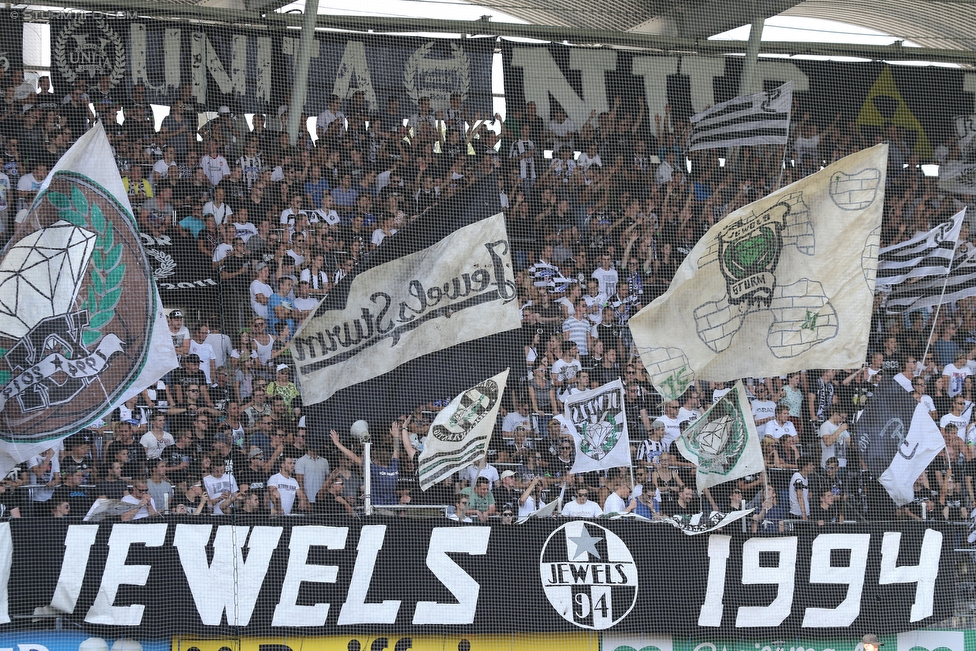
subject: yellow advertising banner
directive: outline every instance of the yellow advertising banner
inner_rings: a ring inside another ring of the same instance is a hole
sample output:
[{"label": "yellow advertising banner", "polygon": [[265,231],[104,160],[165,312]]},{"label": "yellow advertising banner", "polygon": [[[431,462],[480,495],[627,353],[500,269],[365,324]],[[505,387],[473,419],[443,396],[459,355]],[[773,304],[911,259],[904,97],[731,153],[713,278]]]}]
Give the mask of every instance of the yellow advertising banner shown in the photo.
[{"label": "yellow advertising banner", "polygon": [[360,635],[317,637],[276,637],[224,639],[173,638],[172,651],[409,651],[513,651],[530,648],[536,651],[599,651],[599,636],[595,633],[581,633],[564,634],[474,635],[469,636],[457,635],[400,636],[395,634],[381,635]]}]

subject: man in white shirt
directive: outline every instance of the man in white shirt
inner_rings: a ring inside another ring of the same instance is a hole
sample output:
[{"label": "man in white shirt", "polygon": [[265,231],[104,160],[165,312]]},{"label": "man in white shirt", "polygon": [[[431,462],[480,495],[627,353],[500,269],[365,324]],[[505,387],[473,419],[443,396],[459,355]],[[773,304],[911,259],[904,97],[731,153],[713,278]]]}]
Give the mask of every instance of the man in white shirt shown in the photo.
[{"label": "man in white shirt", "polygon": [[293,475],[295,468],[295,459],[291,457],[285,457],[280,466],[280,472],[270,477],[267,483],[276,511],[280,506],[280,512],[285,515],[290,515],[297,498],[299,502],[299,508],[304,511],[308,509],[308,502],[297,480]]},{"label": "man in white shirt", "polygon": [[617,285],[619,278],[618,272],[612,265],[612,258],[609,253],[601,255],[600,266],[592,272],[592,278],[596,279],[599,284],[599,292],[606,296],[613,296],[617,291]]},{"label": "man in white shirt", "polygon": [[758,384],[754,388],[755,399],[751,402],[752,412],[759,436],[765,435],[765,428],[766,424],[775,418],[776,402],[770,399],[770,392],[767,384]]},{"label": "man in white shirt", "polygon": [[563,517],[574,518],[596,518],[604,513],[597,502],[593,502],[588,500],[589,491],[586,487],[577,489],[575,496],[576,499],[565,504],[561,512]]},{"label": "man in white shirt", "polygon": [[790,437],[795,437],[799,435],[793,423],[789,419],[789,408],[784,405],[778,405],[775,410],[774,419],[766,423],[764,435],[779,440],[785,436]]},{"label": "man in white shirt", "polygon": [[557,398],[563,403],[571,394],[571,389],[578,385],[578,376],[582,368],[578,355],[578,347],[576,343],[571,341],[563,341],[561,345],[561,357],[554,362],[551,368],[551,376],[557,391]]},{"label": "man in white shirt", "polygon": [[809,486],[809,477],[814,469],[814,462],[812,458],[802,458],[799,463],[799,470],[794,473],[790,481],[789,492],[790,514],[794,516],[800,517],[804,520],[808,520],[810,513]]},{"label": "man in white shirt", "polygon": [[320,490],[325,484],[330,472],[330,467],[328,461],[318,454],[318,450],[313,447],[306,449],[306,454],[295,462],[295,478],[298,482],[309,503],[314,503]]},{"label": "man in white shirt", "polygon": [[621,481],[613,492],[606,498],[603,510],[604,514],[619,513],[630,513],[637,507],[637,495],[632,496],[630,486],[625,481]]},{"label": "man in white shirt", "polygon": [[949,396],[957,396],[963,392],[966,377],[972,375],[973,371],[967,364],[967,358],[966,353],[960,350],[952,364],[944,365],[942,374],[948,377],[948,381],[947,392]]},{"label": "man in white shirt", "polygon": [[830,410],[830,416],[820,427],[818,432],[822,454],[820,466],[826,470],[827,460],[832,457],[836,457],[840,469],[846,468],[847,463],[846,452],[850,439],[849,425],[846,421],[847,414],[840,409],[833,406]]},{"label": "man in white shirt", "polygon": [[225,459],[219,455],[213,455],[211,462],[211,473],[203,478],[204,485],[214,515],[222,515],[231,509],[239,494],[239,488],[235,479],[231,474],[225,473]]},{"label": "man in white shirt", "polygon": [[140,519],[153,516],[160,516],[155,503],[148,492],[148,482],[144,479],[136,479],[133,484],[130,494],[122,497],[121,502],[127,504],[140,506],[139,508],[130,510],[120,515],[120,520],[124,522]]},{"label": "man in white shirt", "polygon": [[200,368],[203,372],[206,378],[207,384],[213,384],[216,376],[216,354],[210,344],[205,342],[210,333],[209,326],[203,323],[199,323],[196,327],[193,333],[189,346],[189,353],[198,355],[200,359]]},{"label": "man in white shirt", "polygon": [[328,100],[326,109],[319,114],[316,119],[316,133],[318,138],[324,137],[332,123],[338,121],[338,128],[341,133],[345,131],[346,119],[340,108],[341,104],[340,98],[335,95],[331,95]]},{"label": "man in white shirt", "polygon": [[972,403],[964,399],[962,395],[958,395],[953,399],[951,411],[943,416],[939,422],[940,427],[945,435],[945,429],[948,424],[952,424],[956,426],[957,430],[957,434],[962,440],[966,441],[968,428],[971,421],[972,413]]},{"label": "man in white shirt", "polygon": [[250,286],[250,303],[253,311],[260,317],[266,319],[268,318],[268,302],[274,291],[268,281],[270,277],[270,270],[266,262],[259,262],[256,267],[257,277],[252,282]]},{"label": "man in white shirt", "polygon": [[226,159],[219,151],[217,140],[210,140],[208,147],[208,153],[201,158],[200,165],[210,182],[215,186],[226,176],[230,174],[229,166]]}]

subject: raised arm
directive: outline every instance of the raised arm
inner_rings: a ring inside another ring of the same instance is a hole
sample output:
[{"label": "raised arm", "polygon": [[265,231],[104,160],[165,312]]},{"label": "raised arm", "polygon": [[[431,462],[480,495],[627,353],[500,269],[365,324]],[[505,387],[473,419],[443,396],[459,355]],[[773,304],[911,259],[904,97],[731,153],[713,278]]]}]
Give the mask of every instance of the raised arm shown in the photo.
[{"label": "raised arm", "polygon": [[358,466],[362,466],[363,461],[361,457],[351,450],[347,448],[340,442],[339,435],[335,430],[331,430],[330,433],[331,440],[338,450]]}]

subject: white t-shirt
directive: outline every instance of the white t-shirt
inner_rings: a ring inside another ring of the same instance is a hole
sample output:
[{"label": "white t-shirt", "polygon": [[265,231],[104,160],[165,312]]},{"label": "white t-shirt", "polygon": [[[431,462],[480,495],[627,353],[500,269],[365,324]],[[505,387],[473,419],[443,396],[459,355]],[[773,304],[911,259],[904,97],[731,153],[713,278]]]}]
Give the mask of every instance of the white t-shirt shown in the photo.
[{"label": "white t-shirt", "polygon": [[268,311],[267,304],[262,305],[253,297],[258,294],[262,295],[269,299],[274,292],[271,286],[256,279],[250,284],[250,302],[253,311],[261,318],[268,319]]},{"label": "white t-shirt", "polygon": [[961,369],[952,364],[948,364],[943,367],[943,375],[949,377],[947,392],[949,396],[953,397],[961,393],[964,388],[965,378],[973,374],[973,371],[965,364]]},{"label": "white t-shirt", "polygon": [[584,504],[579,504],[575,499],[564,505],[561,513],[564,517],[568,517],[572,518],[576,517],[595,518],[603,514],[603,511],[597,502],[587,500]]},{"label": "white t-shirt", "polygon": [[[580,361],[576,359],[567,362],[562,359],[558,359],[553,364],[551,368],[551,375],[554,380],[557,379],[564,382],[568,379],[574,378],[581,372],[582,368]],[[570,395],[570,389],[575,385],[571,384],[565,384],[558,390],[557,395],[562,402]]]},{"label": "white t-shirt", "polygon": [[[755,399],[751,404],[754,420],[758,421],[764,419],[771,419],[775,417],[776,402],[769,400],[761,401]],[[764,435],[766,426],[770,420],[765,423],[757,424],[757,431],[760,436]]]},{"label": "white t-shirt", "polygon": [[967,429],[971,421],[972,413],[972,403],[968,402],[962,411],[961,415],[957,416],[950,412],[941,417],[939,423],[942,430],[950,423],[956,425],[957,429],[957,436],[962,440],[968,442],[967,437]]},{"label": "white t-shirt", "polygon": [[200,368],[206,377],[207,384],[211,384],[215,381],[210,377],[211,366],[210,361],[216,359],[216,354],[212,346],[205,342],[200,344],[191,338],[189,346],[189,353],[196,354],[200,357]]},{"label": "white t-shirt", "polygon": [[794,437],[798,436],[796,429],[792,422],[788,420],[781,426],[775,419],[766,423],[764,435],[778,440],[785,436]]},{"label": "white t-shirt", "polygon": [[147,459],[159,459],[164,449],[169,446],[175,445],[175,441],[170,433],[164,431],[162,439],[157,439],[151,431],[143,435],[140,440],[140,444],[146,449],[146,455]]},{"label": "white t-shirt", "polygon": [[[204,486],[210,499],[218,499],[223,492],[233,493],[238,492],[239,488],[235,479],[230,473],[225,473],[219,479],[211,475],[207,475],[203,479]],[[220,509],[219,502],[213,504],[213,510],[215,515],[221,515],[225,513]]]},{"label": "white t-shirt", "polygon": [[850,440],[850,432],[848,431],[841,435],[835,443],[829,446],[825,444],[824,438],[833,435],[840,428],[840,424],[835,424],[828,420],[821,424],[818,432],[822,454],[821,467],[826,469],[826,463],[829,458],[834,457],[837,459],[839,467],[846,467],[847,463],[847,447]]},{"label": "white t-shirt", "polygon": [[300,486],[294,477],[285,477],[280,472],[269,478],[267,485],[269,487],[273,486],[277,488],[279,492],[282,511],[287,515],[291,513]]},{"label": "white t-shirt", "polygon": [[611,492],[606,498],[603,511],[605,514],[616,513],[623,513],[627,510],[628,503],[622,498],[614,492]]},{"label": "white t-shirt", "polygon": [[602,267],[598,267],[592,274],[592,278],[596,279],[599,283],[599,291],[606,296],[612,296],[617,292],[616,288],[619,278],[617,270],[613,268],[605,271]]},{"label": "white t-shirt", "polygon": [[809,480],[803,476],[800,472],[795,472],[791,478],[789,490],[790,512],[791,515],[800,516],[804,514],[801,510],[801,503],[803,504],[802,508],[807,516],[810,516],[809,503]]}]

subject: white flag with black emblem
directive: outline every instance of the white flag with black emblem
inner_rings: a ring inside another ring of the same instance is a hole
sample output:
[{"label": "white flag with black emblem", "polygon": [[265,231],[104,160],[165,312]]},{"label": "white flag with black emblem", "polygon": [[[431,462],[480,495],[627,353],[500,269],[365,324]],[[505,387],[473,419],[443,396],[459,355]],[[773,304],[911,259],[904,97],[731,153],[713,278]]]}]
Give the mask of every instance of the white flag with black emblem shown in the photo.
[{"label": "white flag with black emblem", "polygon": [[682,433],[675,443],[682,456],[697,466],[696,479],[699,493],[710,486],[737,479],[749,475],[756,475],[764,471],[764,464],[759,437],[743,383],[739,380],[735,386]]},{"label": "white flag with black emblem", "polygon": [[461,393],[437,414],[430,428],[424,450],[418,458],[418,474],[422,490],[426,490],[452,474],[478,461],[485,456],[495,423],[509,371],[506,370]]},{"label": "white flag with black emblem", "polygon": [[571,473],[578,473],[631,465],[629,437],[627,427],[622,380],[617,379],[600,387],[573,394],[566,399],[564,415],[556,416],[574,437],[576,453]]}]

